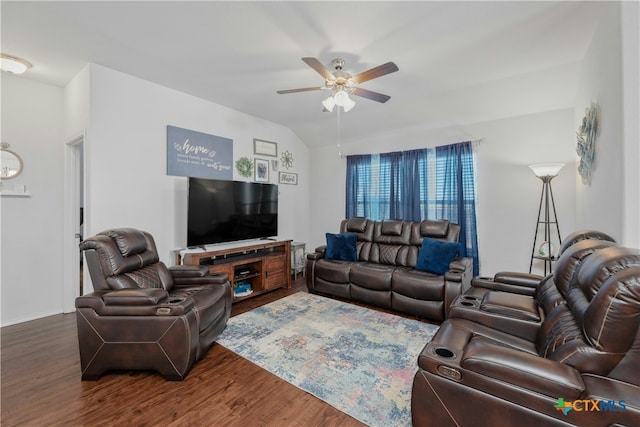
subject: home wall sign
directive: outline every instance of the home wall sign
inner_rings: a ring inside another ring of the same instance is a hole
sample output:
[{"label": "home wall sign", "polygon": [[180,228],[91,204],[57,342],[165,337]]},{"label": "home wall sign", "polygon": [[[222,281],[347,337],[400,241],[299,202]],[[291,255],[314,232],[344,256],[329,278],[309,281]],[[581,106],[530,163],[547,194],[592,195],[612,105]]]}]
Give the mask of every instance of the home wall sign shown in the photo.
[{"label": "home wall sign", "polygon": [[599,107],[595,102],[585,109],[585,115],[579,128],[577,134],[577,144],[576,151],[580,159],[578,166],[578,171],[581,175],[583,184],[590,185],[594,169],[595,155],[595,147],[598,130],[598,123]]},{"label": "home wall sign", "polygon": [[167,175],[195,177],[212,179],[233,180],[233,139],[221,137],[168,125],[167,130]]}]

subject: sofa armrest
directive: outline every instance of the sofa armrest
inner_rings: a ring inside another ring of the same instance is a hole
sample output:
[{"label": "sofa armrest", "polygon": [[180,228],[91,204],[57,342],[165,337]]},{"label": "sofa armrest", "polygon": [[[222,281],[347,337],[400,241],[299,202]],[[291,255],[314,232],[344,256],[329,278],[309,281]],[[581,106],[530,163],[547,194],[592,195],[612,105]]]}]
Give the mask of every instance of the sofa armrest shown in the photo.
[{"label": "sofa armrest", "polygon": [[173,277],[174,281],[174,286],[178,288],[185,287],[203,285],[225,284],[228,280],[228,274],[224,273],[209,273],[208,267],[204,266],[196,266],[182,265],[170,267],[169,270]]},{"label": "sofa armrest", "polygon": [[536,289],[544,279],[544,277],[539,275],[507,271],[496,273],[493,278],[483,277],[477,277],[472,280],[471,285],[475,287],[479,287],[493,290],[532,296],[535,295]]},{"label": "sofa armrest", "polygon": [[456,282],[461,284],[461,291],[464,292],[470,288],[473,272],[473,258],[462,257],[454,260],[449,264],[449,270],[444,275],[446,282]]},{"label": "sofa armrest", "polygon": [[307,259],[313,261],[321,259],[325,257],[326,248],[326,244],[321,246],[317,247],[313,253],[308,253],[307,255]]},{"label": "sofa armrest", "polygon": [[579,372],[570,366],[511,348],[496,344],[485,338],[475,336],[466,346],[462,357],[461,366],[465,369],[491,378],[500,381],[537,392],[553,398],[560,396],[566,399],[577,399],[585,389],[585,385]]},{"label": "sofa armrest", "polygon": [[444,275],[445,282],[444,303],[444,312],[445,318],[449,318],[449,311],[452,304],[459,295],[467,290],[470,286],[473,270],[473,258],[458,258],[449,263],[449,270]]}]

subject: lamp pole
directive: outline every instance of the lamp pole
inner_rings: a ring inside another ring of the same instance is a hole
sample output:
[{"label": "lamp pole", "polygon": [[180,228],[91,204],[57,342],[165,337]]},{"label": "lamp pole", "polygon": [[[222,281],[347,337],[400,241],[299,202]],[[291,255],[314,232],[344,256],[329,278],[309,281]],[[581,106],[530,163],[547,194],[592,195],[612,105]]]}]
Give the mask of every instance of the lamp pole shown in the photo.
[{"label": "lamp pole", "polygon": [[[551,237],[551,225],[555,225],[557,232],[558,244],[561,245],[562,241],[557,218],[557,214],[551,184],[551,180],[556,177],[559,171],[565,165],[560,163],[554,163],[550,164],[542,164],[528,166],[533,170],[537,177],[541,179],[543,183],[540,199],[538,214],[531,256],[529,272],[530,274],[532,271],[534,259],[540,259],[544,261],[544,275],[547,276],[547,263],[549,267],[548,273],[552,273],[552,262],[555,258],[552,252]],[[543,245],[547,245],[547,252],[536,255],[536,246],[540,224],[544,224],[544,241]],[[544,218],[541,220],[543,206],[544,204]],[[551,217],[551,208],[553,213],[553,217]]]}]

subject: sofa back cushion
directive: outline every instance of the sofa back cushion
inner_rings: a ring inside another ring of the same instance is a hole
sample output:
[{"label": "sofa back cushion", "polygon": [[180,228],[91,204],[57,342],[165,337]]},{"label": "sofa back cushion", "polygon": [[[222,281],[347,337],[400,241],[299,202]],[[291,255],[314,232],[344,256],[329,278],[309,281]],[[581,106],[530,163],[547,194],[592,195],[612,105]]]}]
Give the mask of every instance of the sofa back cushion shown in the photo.
[{"label": "sofa back cushion", "polygon": [[446,220],[427,220],[419,222],[396,220],[373,221],[362,217],[353,217],[342,221],[340,227],[340,233],[356,233],[356,249],[358,261],[376,263],[397,266],[416,267],[419,252],[425,237],[445,242],[458,242],[461,227]]}]

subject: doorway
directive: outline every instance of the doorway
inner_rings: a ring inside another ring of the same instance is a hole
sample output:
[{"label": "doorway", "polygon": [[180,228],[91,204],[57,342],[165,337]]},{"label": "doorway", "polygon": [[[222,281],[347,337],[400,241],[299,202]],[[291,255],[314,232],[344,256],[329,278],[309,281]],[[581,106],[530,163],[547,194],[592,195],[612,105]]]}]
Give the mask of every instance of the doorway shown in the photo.
[{"label": "doorway", "polygon": [[85,273],[83,267],[82,254],[79,248],[79,243],[85,234],[87,213],[85,203],[85,132],[65,143],[65,223],[64,227],[65,261],[65,287],[63,307],[65,313],[75,311],[75,299],[85,293]]}]

